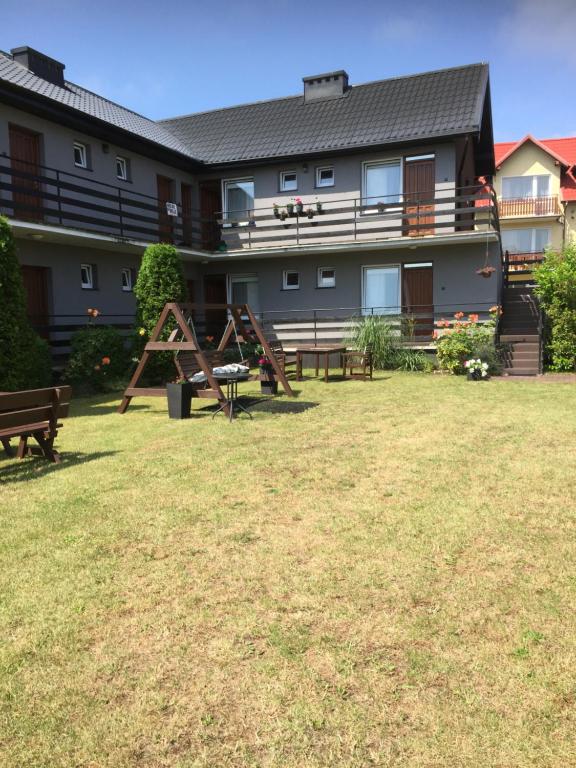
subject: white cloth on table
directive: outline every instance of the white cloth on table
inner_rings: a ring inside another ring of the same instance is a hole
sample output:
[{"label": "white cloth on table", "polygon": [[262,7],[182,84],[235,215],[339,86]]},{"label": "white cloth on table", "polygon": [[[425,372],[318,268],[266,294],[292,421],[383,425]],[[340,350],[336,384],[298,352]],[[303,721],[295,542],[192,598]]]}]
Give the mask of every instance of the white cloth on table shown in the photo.
[{"label": "white cloth on table", "polygon": [[[248,367],[240,364],[232,363],[221,366],[214,367],[211,372],[216,376],[224,376],[245,375],[250,372]],[[202,370],[189,377],[189,381],[193,383],[205,383],[207,380],[207,376]]]}]

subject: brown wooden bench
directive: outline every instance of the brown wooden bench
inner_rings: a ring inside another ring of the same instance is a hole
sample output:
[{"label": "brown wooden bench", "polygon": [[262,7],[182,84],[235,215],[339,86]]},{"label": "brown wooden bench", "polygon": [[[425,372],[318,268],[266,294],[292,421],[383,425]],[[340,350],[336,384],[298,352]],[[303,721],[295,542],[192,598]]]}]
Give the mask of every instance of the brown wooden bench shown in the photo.
[{"label": "brown wooden bench", "polygon": [[[202,372],[202,369],[198,363],[196,355],[192,352],[186,351],[179,351],[175,357],[175,362],[180,376],[189,380],[196,374]],[[212,368],[221,366],[225,364],[223,352],[218,350],[205,350],[203,354],[207,362]],[[200,382],[196,388],[200,389],[208,387],[207,382]]]},{"label": "brown wooden bench", "polygon": [[[0,440],[7,454],[14,455],[9,441],[13,438],[20,438],[16,454],[19,460],[28,455],[38,454],[55,463],[60,462],[60,456],[53,446],[58,430],[63,425],[58,421],[68,415],[71,392],[71,386],[62,386],[42,389],[5,393],[0,393]],[[28,440],[33,437],[39,446],[28,446]]]},{"label": "brown wooden bench", "polygon": [[[267,339],[269,345],[272,352],[278,361],[281,369],[284,374],[292,372],[296,373],[296,368],[297,356],[295,351],[285,351],[282,342],[276,338],[271,340]],[[289,367],[291,370],[287,371]]]}]

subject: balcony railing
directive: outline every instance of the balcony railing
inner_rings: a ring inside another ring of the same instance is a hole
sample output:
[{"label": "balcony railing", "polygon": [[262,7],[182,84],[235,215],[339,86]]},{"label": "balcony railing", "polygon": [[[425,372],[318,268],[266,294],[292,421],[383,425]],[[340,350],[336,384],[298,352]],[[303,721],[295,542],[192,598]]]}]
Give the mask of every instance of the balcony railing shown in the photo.
[{"label": "balcony railing", "polygon": [[0,213],[21,221],[39,223],[112,236],[121,241],[168,242],[190,246],[201,245],[202,233],[197,211],[183,209],[181,204],[90,179],[80,175],[1,156],[0,161]]},{"label": "balcony railing", "polygon": [[301,207],[284,204],[275,208],[263,207],[239,211],[225,211],[218,215],[221,232],[221,250],[237,250],[326,243],[371,241],[402,237],[420,238],[427,236],[498,228],[497,202],[493,190],[486,187],[475,186],[439,191],[431,198],[428,193],[385,197],[355,198],[304,201]]},{"label": "balcony railing", "polygon": [[541,197],[534,197],[507,199],[498,199],[499,214],[501,218],[508,217],[552,216],[559,215],[562,213],[559,202],[558,196],[545,196]]}]

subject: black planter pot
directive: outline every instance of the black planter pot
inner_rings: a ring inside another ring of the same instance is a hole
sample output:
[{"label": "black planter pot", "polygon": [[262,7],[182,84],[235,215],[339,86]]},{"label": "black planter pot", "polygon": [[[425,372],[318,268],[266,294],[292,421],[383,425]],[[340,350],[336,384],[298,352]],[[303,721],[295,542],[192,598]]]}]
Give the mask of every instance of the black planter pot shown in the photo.
[{"label": "black planter pot", "polygon": [[274,379],[274,372],[271,364],[261,365],[259,371],[261,376],[266,376],[266,379],[260,381],[261,389],[261,394],[272,395],[276,395],[278,392],[278,383]]},{"label": "black planter pot", "polygon": [[294,211],[294,205],[290,204],[289,203],[286,207],[288,216],[291,217],[295,216]]},{"label": "black planter pot", "polygon": [[483,377],[482,376],[480,372],[469,372],[467,375],[467,380],[470,381],[486,381],[490,378],[489,377],[488,375]]},{"label": "black planter pot", "polygon": [[168,383],[166,386],[168,406],[169,418],[174,419],[185,419],[190,417],[191,407],[191,403],[194,387],[190,382],[184,383]]},{"label": "black planter pot", "polygon": [[303,211],[303,204],[298,203],[298,204],[295,205],[295,210],[297,215],[302,215]]}]

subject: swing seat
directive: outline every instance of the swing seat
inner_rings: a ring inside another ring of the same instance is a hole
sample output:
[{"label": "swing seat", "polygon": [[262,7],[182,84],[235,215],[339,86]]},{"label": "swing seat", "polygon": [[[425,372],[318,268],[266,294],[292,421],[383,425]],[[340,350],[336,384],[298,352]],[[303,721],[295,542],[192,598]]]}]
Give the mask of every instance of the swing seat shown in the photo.
[{"label": "swing seat", "polygon": [[[175,361],[176,367],[180,376],[193,384],[198,388],[205,388],[207,384],[206,375],[198,363],[195,353],[186,351],[178,351],[175,356]],[[225,365],[223,351],[215,350],[208,350],[203,353],[209,365],[213,368]],[[202,374],[203,379],[197,375]]]}]

